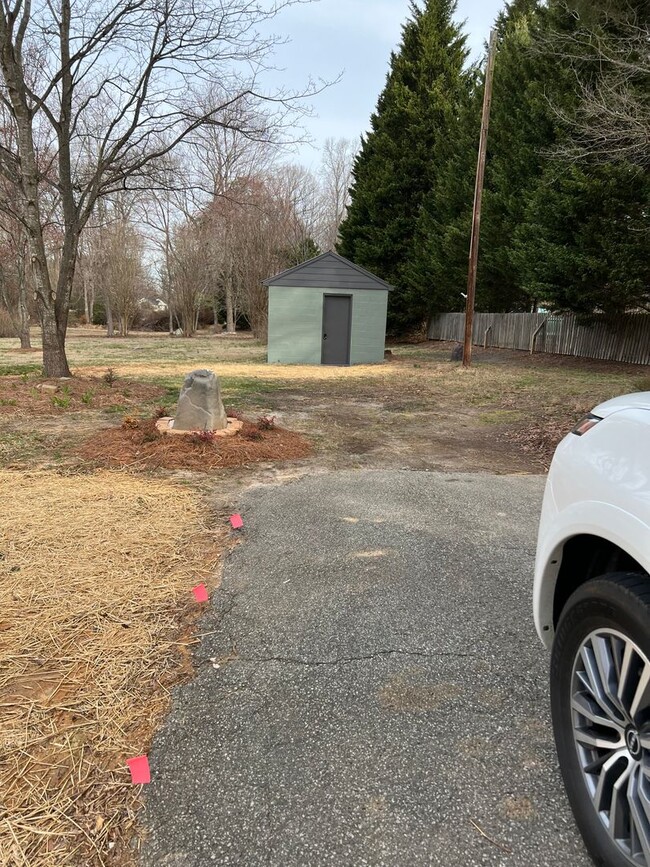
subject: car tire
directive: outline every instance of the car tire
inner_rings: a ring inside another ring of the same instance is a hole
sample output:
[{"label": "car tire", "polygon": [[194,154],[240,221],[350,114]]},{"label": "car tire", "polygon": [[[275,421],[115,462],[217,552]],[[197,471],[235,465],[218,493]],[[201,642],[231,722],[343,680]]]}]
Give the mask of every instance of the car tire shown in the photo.
[{"label": "car tire", "polygon": [[646,679],[650,674],[650,576],[637,573],[612,573],[588,581],[570,597],[561,615],[553,645],[551,665],[551,705],[554,733],[560,766],[570,804],[588,850],[598,867],[650,867],[650,757],[650,686],[646,688]]}]

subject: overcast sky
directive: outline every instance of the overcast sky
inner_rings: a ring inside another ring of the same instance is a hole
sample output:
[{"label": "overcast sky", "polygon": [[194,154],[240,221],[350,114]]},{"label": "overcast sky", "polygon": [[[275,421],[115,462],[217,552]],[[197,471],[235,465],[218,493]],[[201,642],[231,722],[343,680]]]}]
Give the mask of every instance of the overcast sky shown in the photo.
[{"label": "overcast sky", "polygon": [[[401,36],[401,26],[408,14],[408,0],[320,0],[290,8],[274,22],[274,32],[286,35],[291,43],[278,48],[274,63],[285,70],[278,77],[285,86],[301,89],[309,77],[333,80],[342,72],[342,80],[312,100],[315,116],[304,122],[307,130],[317,146],[327,137],[358,139],[368,128],[369,118],[384,85],[390,53],[398,44]],[[505,0],[458,0],[458,18],[465,21],[472,54],[477,57],[481,55],[493,21]],[[319,163],[319,156],[315,148],[300,147],[298,159],[307,165]]]}]

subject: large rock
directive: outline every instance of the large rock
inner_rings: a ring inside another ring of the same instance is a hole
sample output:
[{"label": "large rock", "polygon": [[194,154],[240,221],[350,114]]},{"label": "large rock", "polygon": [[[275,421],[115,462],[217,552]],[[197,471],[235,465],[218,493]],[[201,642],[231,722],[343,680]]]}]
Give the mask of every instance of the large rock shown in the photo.
[{"label": "large rock", "polygon": [[457,344],[452,351],[451,356],[451,361],[454,362],[462,361],[464,353],[464,344]]},{"label": "large rock", "polygon": [[180,392],[177,411],[173,426],[175,430],[221,430],[227,428],[227,418],[220,394],[220,388],[218,379],[212,371],[203,369],[194,371],[187,375]]}]

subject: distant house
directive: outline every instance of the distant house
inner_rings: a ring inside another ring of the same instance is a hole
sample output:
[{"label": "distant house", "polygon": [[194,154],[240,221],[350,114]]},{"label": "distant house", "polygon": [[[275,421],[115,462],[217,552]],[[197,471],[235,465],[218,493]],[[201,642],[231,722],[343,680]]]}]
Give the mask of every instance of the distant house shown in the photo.
[{"label": "distant house", "polygon": [[334,252],[328,252],[287,270],[263,282],[268,288],[268,363],[343,365],[375,363],[384,359],[388,294],[392,289],[389,284]]}]

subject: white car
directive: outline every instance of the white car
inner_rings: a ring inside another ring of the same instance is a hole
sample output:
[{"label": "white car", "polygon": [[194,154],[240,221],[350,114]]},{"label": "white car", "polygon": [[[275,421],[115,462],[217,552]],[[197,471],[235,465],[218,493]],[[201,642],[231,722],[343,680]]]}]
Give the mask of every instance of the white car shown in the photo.
[{"label": "white car", "polygon": [[544,644],[552,650],[550,686],[553,725],[560,766],[575,818],[593,860],[602,867],[650,867],[650,392],[627,395],[599,405],[560,443],[550,468],[540,524],[535,575],[534,611],[537,630]]}]

